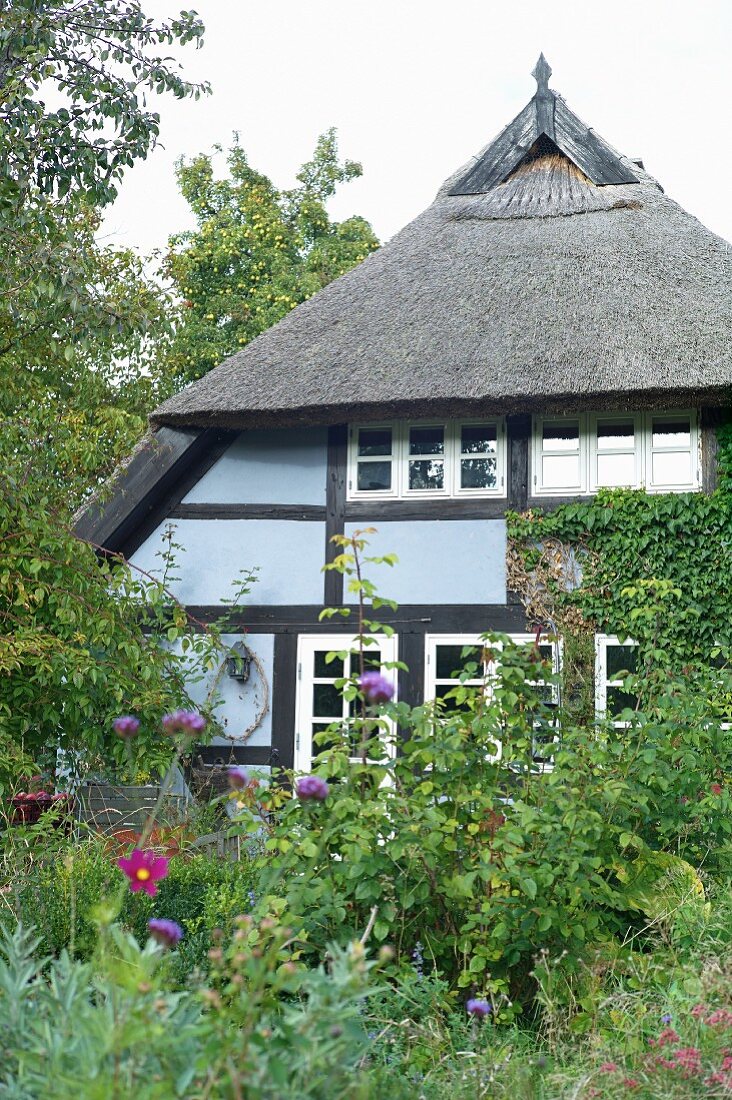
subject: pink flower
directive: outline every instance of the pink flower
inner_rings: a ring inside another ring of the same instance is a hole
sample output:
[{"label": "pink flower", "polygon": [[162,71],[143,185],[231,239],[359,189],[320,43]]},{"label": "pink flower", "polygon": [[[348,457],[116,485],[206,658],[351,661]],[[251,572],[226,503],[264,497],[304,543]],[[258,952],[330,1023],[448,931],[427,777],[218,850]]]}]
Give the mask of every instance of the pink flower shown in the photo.
[{"label": "pink flower", "polygon": [[359,679],[358,684],[366,699],[372,704],[385,703],[390,701],[394,694],[394,684],[378,671],[372,670],[364,673]]},{"label": "pink flower", "polygon": [[140,721],[135,716],[129,715],[125,715],[115,718],[112,724],[114,731],[119,736],[125,739],[132,739],[137,733],[140,726]]},{"label": "pink flower", "polygon": [[327,797],[329,793],[329,787],[327,782],[318,776],[312,775],[308,775],[303,777],[297,781],[295,791],[298,798],[302,801],[324,801]]},{"label": "pink flower", "polygon": [[228,778],[229,786],[234,790],[242,790],[249,786],[250,780],[249,774],[244,767],[238,766],[232,766],[228,768]]},{"label": "pink flower", "polygon": [[704,1015],[707,1010],[707,1006],[703,1003],[697,1003],[690,1011],[691,1017],[698,1018]]},{"label": "pink flower", "polygon": [[636,1079],[631,1077],[627,1077],[623,1079],[622,1083],[626,1088],[633,1089],[639,1087],[639,1081]]},{"label": "pink flower", "polygon": [[181,733],[187,736],[194,736],[204,730],[206,726],[206,718],[194,711],[180,709],[176,711],[165,715],[162,720],[162,725],[166,734],[171,735]]},{"label": "pink flower", "polygon": [[706,1020],[706,1024],[710,1026],[723,1028],[732,1026],[732,1012],[724,1008],[713,1011]]},{"label": "pink flower", "polygon": [[715,782],[710,785],[710,791],[712,795],[718,796],[722,794],[723,788],[721,784]]},{"label": "pink flower", "polygon": [[135,848],[129,857],[120,857],[117,862],[118,865],[130,881],[130,888],[133,893],[143,890],[151,897],[156,895],[158,889],[156,883],[167,876],[169,862],[166,857],[156,856],[152,851]]},{"label": "pink flower", "polygon": [[617,1071],[619,1067],[615,1062],[609,1061],[600,1065],[599,1070],[600,1072],[609,1073]]}]

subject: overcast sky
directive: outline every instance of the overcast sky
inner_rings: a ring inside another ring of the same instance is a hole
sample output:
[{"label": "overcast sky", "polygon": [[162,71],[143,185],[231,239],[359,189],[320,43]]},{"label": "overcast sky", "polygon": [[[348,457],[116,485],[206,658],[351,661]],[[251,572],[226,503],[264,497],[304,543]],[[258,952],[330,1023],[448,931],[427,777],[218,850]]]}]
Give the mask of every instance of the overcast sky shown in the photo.
[{"label": "overcast sky", "polygon": [[[613,5],[571,0],[382,0],[192,0],[208,29],[204,49],[180,51],[188,78],[210,80],[214,93],[200,102],[159,99],[163,146],[129,173],[104,228],[113,240],[146,251],[165,246],[168,235],[191,225],[187,206],[176,192],[174,161],[228,142],[236,129],[254,167],[270,175],[279,187],[291,186],[300,163],[310,156],[318,134],[330,126],[338,128],[342,155],[363,162],[364,177],[343,187],[330,209],[339,218],[358,213],[370,220],[381,240],[388,238],[429,204],[442,181],[491,139],[525,105],[536,87],[530,73],[542,49],[554,70],[550,83],[576,113],[625,155],[641,158],[669,195],[721,236],[732,242],[732,88],[732,0],[616,0]],[[174,0],[145,0],[148,14],[159,17],[177,11]]]}]

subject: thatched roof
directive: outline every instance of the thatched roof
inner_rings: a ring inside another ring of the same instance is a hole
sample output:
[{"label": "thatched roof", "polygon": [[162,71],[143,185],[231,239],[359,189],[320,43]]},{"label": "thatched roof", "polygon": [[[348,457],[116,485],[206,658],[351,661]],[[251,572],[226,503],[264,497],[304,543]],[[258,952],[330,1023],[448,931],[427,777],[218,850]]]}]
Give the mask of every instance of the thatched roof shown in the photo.
[{"label": "thatched roof", "polygon": [[[516,411],[540,408],[601,407],[724,400],[732,385],[732,247],[683,210],[638,163],[621,156],[583,124],[538,75],[539,89],[530,104],[497,139],[445,183],[431,206],[376,253],[303,304],[237,354],[157,409],[152,418],[157,424],[243,427],[266,424],[325,423],[361,417]],[[592,177],[638,181],[599,184]]]}]

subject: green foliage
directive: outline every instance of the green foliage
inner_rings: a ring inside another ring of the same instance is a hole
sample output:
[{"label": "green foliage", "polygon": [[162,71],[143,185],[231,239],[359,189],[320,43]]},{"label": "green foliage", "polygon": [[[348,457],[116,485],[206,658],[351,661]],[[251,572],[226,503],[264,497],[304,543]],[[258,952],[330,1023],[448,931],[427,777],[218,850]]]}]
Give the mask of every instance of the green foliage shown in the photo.
[{"label": "green foliage", "polygon": [[235,1100],[244,1096],[254,1099],[349,1097],[355,1066],[368,1047],[360,1010],[369,990],[369,963],[358,943],[346,951],[333,947],[329,964],[304,973],[282,927],[271,918],[258,926],[242,920],[232,949],[218,953],[212,984],[172,993],[167,976],[169,960],[152,940],[142,947],[118,926],[101,926],[99,946],[92,964],[70,959],[66,953],[49,965],[37,955],[37,941],[20,926],[0,937],[0,1039],[3,1049],[0,1083],[2,1094],[32,1099],[52,1096],[61,1100],[107,1100],[132,1096],[145,1100],[198,1096]]},{"label": "green foliage", "polygon": [[116,193],[116,183],[135,160],[144,159],[159,136],[159,116],[146,104],[146,93],[169,93],[179,98],[200,94],[207,87],[188,84],[160,49],[189,42],[201,45],[204,27],[195,12],[181,12],[177,18],[159,23],[147,18],[139,0],[80,0],[16,0],[5,9],[0,30],[0,162],[4,166],[0,180],[0,221],[16,214],[38,195],[64,198],[79,192],[95,205],[110,203]]},{"label": "green foliage", "polygon": [[335,133],[331,129],[319,138],[313,158],[300,169],[298,188],[280,193],[268,178],[252,169],[240,144],[234,144],[227,154],[228,179],[215,179],[213,160],[207,154],[178,165],[179,186],[197,221],[196,230],[173,237],[166,268],[183,303],[182,318],[177,328],[170,358],[171,369],[178,383],[197,379],[286,315],[295,306],[365,258],[379,244],[368,223],[358,216],[339,223],[330,221],[325,204],[338,185],[361,175],[361,166],[351,161],[339,162]]}]

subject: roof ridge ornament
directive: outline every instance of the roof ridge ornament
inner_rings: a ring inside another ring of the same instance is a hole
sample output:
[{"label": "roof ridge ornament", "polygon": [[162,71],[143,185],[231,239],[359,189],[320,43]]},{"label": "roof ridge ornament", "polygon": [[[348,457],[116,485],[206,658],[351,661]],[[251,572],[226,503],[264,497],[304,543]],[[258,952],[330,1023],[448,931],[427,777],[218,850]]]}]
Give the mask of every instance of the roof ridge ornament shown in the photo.
[{"label": "roof ridge ornament", "polygon": [[551,94],[548,85],[548,81],[551,76],[553,71],[547,60],[542,52],[531,74],[537,82],[537,95],[542,97]]},{"label": "roof ridge ornament", "polygon": [[542,135],[546,135],[569,160],[596,186],[639,183],[638,179],[622,156],[572,112],[563,100],[548,84],[552,70],[542,51],[532,73],[538,85],[533,97],[516,117],[473,162],[465,174],[448,192],[452,195],[485,194],[505,181],[529,153],[533,145]]}]

